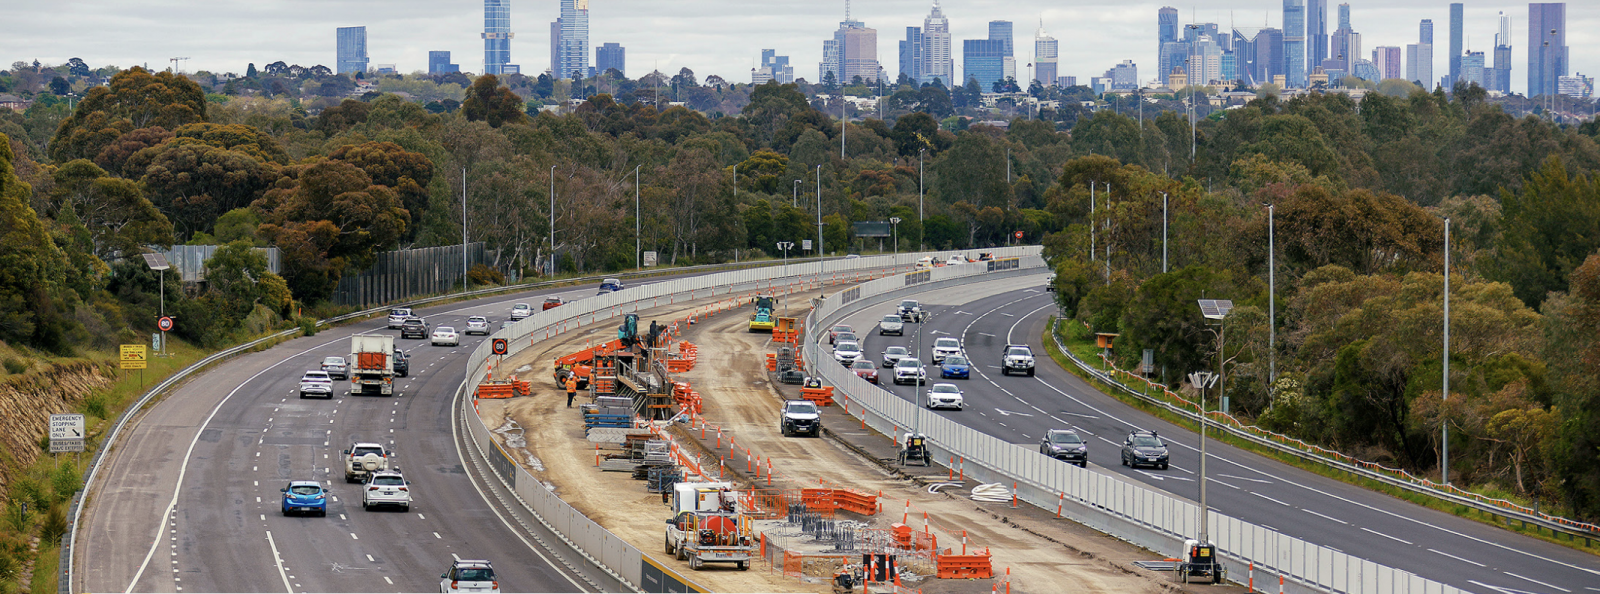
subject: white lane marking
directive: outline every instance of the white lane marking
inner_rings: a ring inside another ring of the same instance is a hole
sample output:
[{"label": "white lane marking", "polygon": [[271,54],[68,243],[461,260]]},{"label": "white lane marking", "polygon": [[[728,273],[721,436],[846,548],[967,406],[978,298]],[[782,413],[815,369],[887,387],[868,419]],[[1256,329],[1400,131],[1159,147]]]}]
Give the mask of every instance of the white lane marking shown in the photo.
[{"label": "white lane marking", "polygon": [[1485,564],[1458,556],[1440,551],[1435,549],[1429,548],[1428,551],[1460,561],[1465,562],[1480,567],[1487,567]]},{"label": "white lane marking", "polygon": [[351,535],[352,539],[357,540],[359,539],[357,535],[353,532],[349,534]]},{"label": "white lane marking", "polygon": [[[992,338],[996,336],[994,334],[986,333],[979,332],[978,334],[981,336],[991,337]],[[998,366],[992,366],[990,367],[997,368],[999,367]]]},{"label": "white lane marking", "polygon": [[260,514],[260,518],[264,523],[265,519],[265,515],[264,514]]},{"label": "white lane marking", "polygon": [[416,514],[418,515],[419,519],[425,520],[426,519],[424,515],[420,513]]},{"label": "white lane marking", "polygon": [[1014,416],[1032,417],[1032,414],[1009,411],[1002,409],[996,408],[995,411],[1003,416]]},{"label": "white lane marking", "polygon": [[1534,583],[1566,592],[1571,592],[1571,590],[1557,586],[1544,582],[1509,572],[1503,572],[1507,575]]},{"label": "white lane marking", "polygon": [[442,539],[442,537],[436,532],[431,533],[437,538],[435,539]]},{"label": "white lane marking", "polygon": [[366,558],[371,562],[375,562],[375,559],[369,554],[365,554]]},{"label": "white lane marking", "polygon": [[1220,474],[1219,472],[1218,476],[1253,482],[1263,484],[1272,484],[1272,481],[1257,479],[1250,478],[1226,474]]},{"label": "white lane marking", "polygon": [[275,546],[275,542],[271,532],[267,530],[266,535],[271,549],[275,564],[285,587],[286,591],[293,592],[280,555]]},{"label": "white lane marking", "polygon": [[[1239,487],[1214,478],[1208,478],[1208,482],[1213,483],[1224,485],[1224,486],[1238,490],[1244,490]],[[1194,480],[1185,478],[1184,480]]]},{"label": "white lane marking", "polygon": [[345,520],[347,520],[347,518],[344,513],[343,515],[342,513],[338,515],[342,521]]},{"label": "white lane marking", "polygon": [[386,583],[391,585],[393,584],[392,580],[389,577],[385,576],[383,578],[386,582]]},{"label": "white lane marking", "polygon": [[1256,496],[1287,507],[1294,507],[1289,504],[1284,502],[1262,494],[1254,492],[1250,493]]},{"label": "white lane marking", "polygon": [[1414,545],[1414,543],[1392,536],[1379,532],[1370,529],[1365,527],[1360,527],[1361,530],[1408,545]]},{"label": "white lane marking", "polygon": [[1083,418],[1096,419],[1100,418],[1099,416],[1062,411],[1062,414]]},{"label": "white lane marking", "polygon": [[1313,511],[1313,510],[1301,508],[1301,511],[1332,521],[1345,525],[1349,525],[1346,521]]},{"label": "white lane marking", "polygon": [[[335,339],[318,345],[290,356],[259,371],[248,378],[219,401],[200,425],[186,451],[177,480],[174,484],[173,494],[166,509],[161,517],[170,519],[177,503],[189,461],[202,433],[209,423],[226,403],[243,388],[256,378],[297,357],[323,347],[340,342],[345,339]],[[144,559],[124,593],[131,592],[148,566],[159,543],[159,530]]]}]

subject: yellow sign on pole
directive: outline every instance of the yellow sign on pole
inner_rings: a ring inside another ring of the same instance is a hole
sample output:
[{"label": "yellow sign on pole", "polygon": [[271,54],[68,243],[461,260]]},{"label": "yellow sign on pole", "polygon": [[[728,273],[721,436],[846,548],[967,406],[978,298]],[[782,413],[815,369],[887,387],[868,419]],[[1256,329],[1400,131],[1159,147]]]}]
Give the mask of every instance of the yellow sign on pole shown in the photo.
[{"label": "yellow sign on pole", "polygon": [[137,344],[135,345],[120,345],[120,368],[125,370],[130,369],[145,369],[147,364],[147,345]]}]

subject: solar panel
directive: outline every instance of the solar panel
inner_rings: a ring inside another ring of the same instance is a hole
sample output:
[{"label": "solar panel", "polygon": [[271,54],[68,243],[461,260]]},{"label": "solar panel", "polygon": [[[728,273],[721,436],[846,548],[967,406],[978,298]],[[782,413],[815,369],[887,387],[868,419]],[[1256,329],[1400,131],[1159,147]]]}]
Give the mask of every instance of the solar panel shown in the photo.
[{"label": "solar panel", "polygon": [[146,253],[142,255],[151,270],[165,270],[170,268],[170,264],[163,254],[159,253]]},{"label": "solar panel", "polygon": [[1219,300],[1203,299],[1198,301],[1204,318],[1210,319],[1223,319],[1233,308],[1232,300]]}]

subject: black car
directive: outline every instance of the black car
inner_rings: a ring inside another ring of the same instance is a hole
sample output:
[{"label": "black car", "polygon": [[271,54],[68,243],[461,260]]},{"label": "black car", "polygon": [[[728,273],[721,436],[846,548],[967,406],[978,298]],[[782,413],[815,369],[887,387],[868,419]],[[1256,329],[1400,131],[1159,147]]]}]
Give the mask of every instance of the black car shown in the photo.
[{"label": "black car", "polygon": [[1136,468],[1141,465],[1149,466],[1164,470],[1168,468],[1169,462],[1169,454],[1165,443],[1154,431],[1134,430],[1126,438],[1121,451],[1121,463],[1125,466]]},{"label": "black car", "polygon": [[401,326],[400,335],[401,338],[410,338],[423,339],[428,337],[428,326],[422,318],[413,317],[406,320]]},{"label": "black car", "polygon": [[409,362],[403,351],[396,349],[393,354],[394,358],[393,365],[394,372],[401,377],[407,377],[409,372]]},{"label": "black car", "polygon": [[1088,445],[1074,430],[1068,429],[1061,430],[1053,429],[1048,431],[1040,443],[1040,453],[1064,461],[1086,468]]}]

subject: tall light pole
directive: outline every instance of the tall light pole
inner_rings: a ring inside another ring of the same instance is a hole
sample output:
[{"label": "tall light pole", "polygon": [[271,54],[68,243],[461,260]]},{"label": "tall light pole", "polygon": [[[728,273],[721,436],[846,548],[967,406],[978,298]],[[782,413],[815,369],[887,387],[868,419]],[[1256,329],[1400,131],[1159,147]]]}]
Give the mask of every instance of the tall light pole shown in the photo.
[{"label": "tall light pole", "polygon": [[1207,424],[1204,402],[1204,389],[1214,383],[1218,386],[1221,409],[1226,412],[1226,394],[1222,389],[1223,377],[1225,334],[1224,320],[1233,307],[1231,300],[1218,300],[1202,299],[1198,301],[1203,317],[1209,320],[1215,320],[1218,325],[1218,366],[1215,375],[1203,372],[1191,374],[1191,381],[1201,380],[1197,386],[1201,388],[1200,411],[1201,438],[1200,469],[1200,504],[1201,508],[1199,540],[1203,543],[1208,542],[1207,525],[1208,508],[1206,498],[1206,464],[1207,460],[1205,431]]},{"label": "tall light pole", "polygon": [[1268,203],[1269,227],[1269,381],[1268,386],[1269,404],[1275,382],[1275,259],[1274,223],[1275,205]]},{"label": "tall light pole", "polygon": [[1168,194],[1165,192],[1161,192],[1163,199],[1162,238],[1162,273],[1168,273]]},{"label": "tall light pole", "polygon": [[462,249],[463,271],[463,292],[468,291],[470,282],[467,245],[468,241],[467,214],[467,171],[465,167],[462,168]]},{"label": "tall light pole", "polygon": [[734,198],[737,198],[737,162],[732,166],[733,180],[733,194]]},{"label": "tall light pole", "polygon": [[[1443,305],[1444,330],[1443,337],[1443,354],[1442,399],[1447,402],[1449,391],[1449,357],[1450,353],[1449,338],[1449,322],[1450,318],[1449,301],[1450,290],[1449,279],[1450,271],[1449,267],[1450,249],[1449,237],[1450,229],[1450,218],[1445,218],[1445,225],[1444,286]],[[1448,449],[1448,420],[1442,423],[1441,478],[1443,483],[1449,484]]]},{"label": "tall light pole", "polygon": [[841,159],[845,159],[845,136],[848,123],[847,114],[847,101],[845,100],[846,94],[844,90],[844,85],[841,84],[840,90],[841,108],[841,132],[840,136],[841,144]]},{"label": "tall light pole", "polygon": [[791,204],[792,208],[797,208],[797,189],[799,184],[803,183],[803,180],[797,179],[793,181],[792,188],[792,199]]},{"label": "tall light pole", "polygon": [[1208,517],[1206,459],[1207,459],[1206,434],[1207,421],[1205,411],[1205,391],[1216,383],[1217,376],[1210,372],[1193,372],[1189,376],[1191,384],[1195,386],[1199,394],[1200,436],[1199,493],[1200,511],[1198,540],[1203,544],[1208,542]]},{"label": "tall light pole", "polygon": [[897,226],[903,220],[898,217],[891,217],[890,220],[892,226],[894,237],[894,253],[898,256],[898,241]]},{"label": "tall light pole", "polygon": [[641,228],[640,219],[641,219],[640,194],[640,165],[636,165],[636,170],[635,174],[636,182],[636,248],[635,252],[636,260],[636,269],[642,269],[641,261],[642,255]]},{"label": "tall light pole", "polygon": [[823,249],[823,230],[821,196],[820,173],[821,165],[816,165],[817,193],[816,199],[817,205],[816,213],[817,219],[817,251],[819,258],[818,274],[819,292],[822,292],[823,285],[822,277],[824,262],[825,264]]},{"label": "tall light pole", "polygon": [[924,222],[924,171],[923,156],[927,147],[923,147],[919,149],[919,207],[918,211],[919,217],[919,252],[924,250],[925,227]]},{"label": "tall light pole", "polygon": [[549,274],[553,277],[556,272],[556,244],[554,238],[554,199],[555,195],[554,184],[554,174],[556,166],[552,165],[550,169],[549,212],[549,240],[551,249],[550,254]]},{"label": "tall light pole", "polygon": [[1092,179],[1090,183],[1091,191],[1091,206],[1090,229],[1091,242],[1090,257],[1091,262],[1095,262],[1097,252],[1095,231],[1097,215],[1096,208],[1097,201],[1096,196],[1097,182]]},{"label": "tall light pole", "polygon": [[[1108,287],[1110,283],[1109,275],[1110,255],[1112,247],[1109,235],[1106,243],[1105,256],[1104,261],[1105,275]],[[1104,228],[1109,232],[1110,230],[1110,218],[1111,212],[1109,208],[1111,199],[1111,183],[1106,183],[1108,214],[1105,220]]]}]

